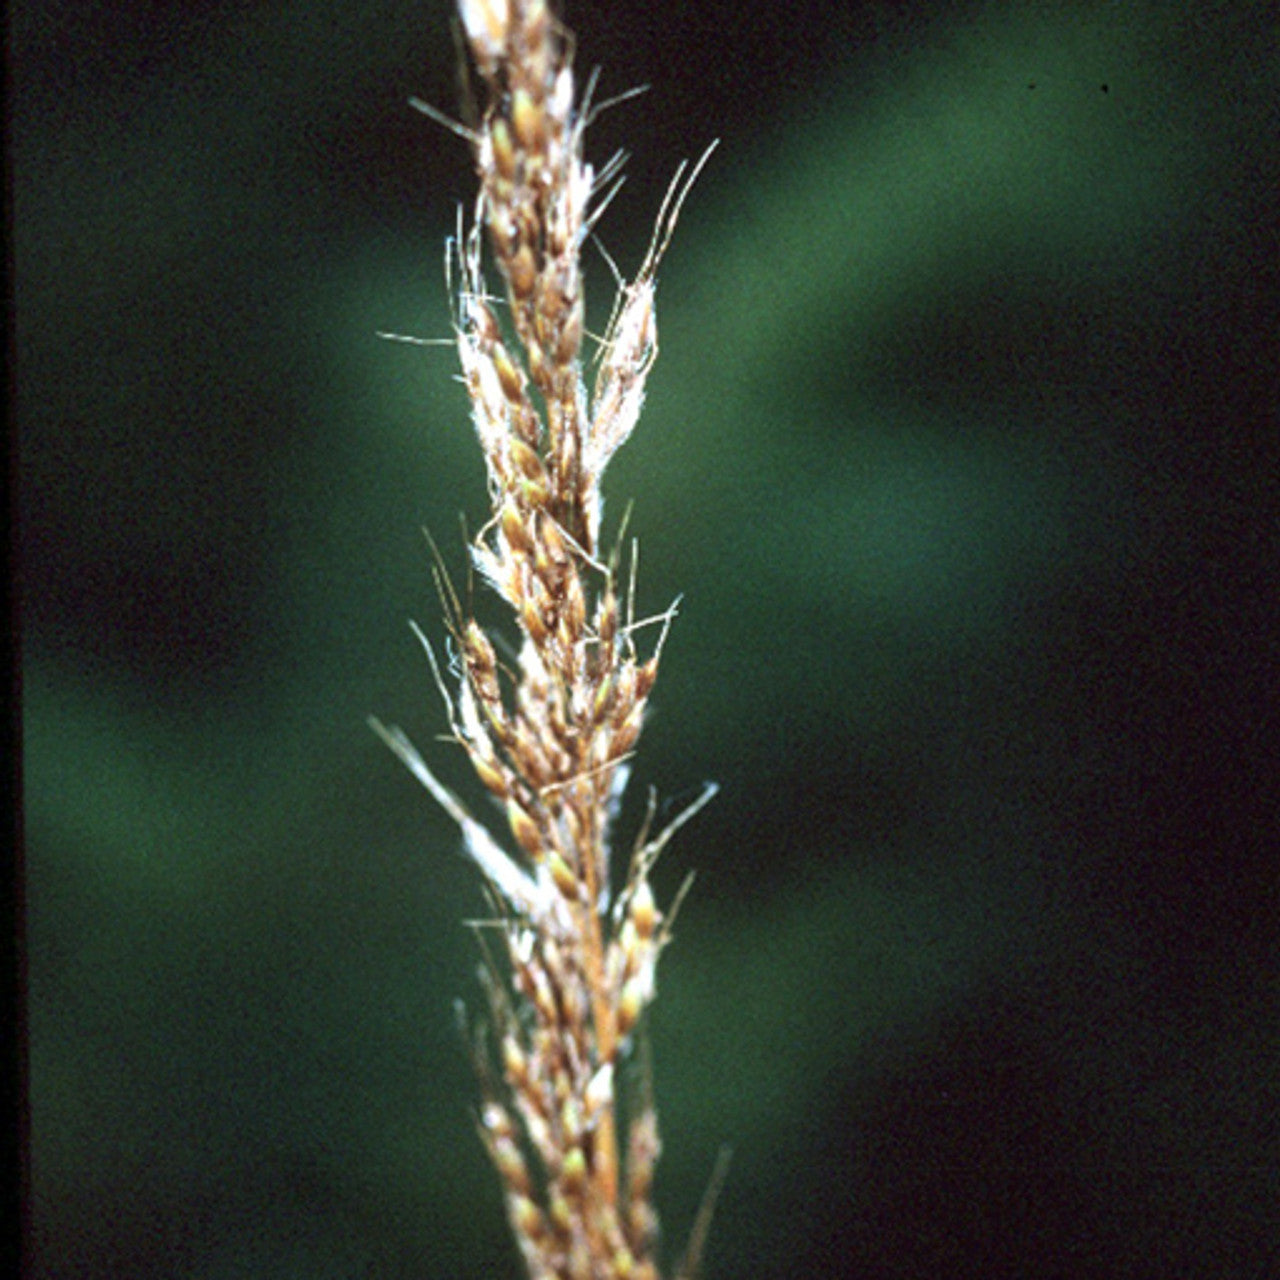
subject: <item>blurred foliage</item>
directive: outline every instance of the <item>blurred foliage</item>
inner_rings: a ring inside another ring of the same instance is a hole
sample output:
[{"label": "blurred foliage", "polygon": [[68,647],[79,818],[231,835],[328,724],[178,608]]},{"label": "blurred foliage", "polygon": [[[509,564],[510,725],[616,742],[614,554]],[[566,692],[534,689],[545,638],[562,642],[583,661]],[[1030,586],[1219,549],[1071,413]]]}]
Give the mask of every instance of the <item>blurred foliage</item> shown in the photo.
[{"label": "blurred foliage", "polygon": [[[1280,1269],[1274,736],[1277,534],[1277,28],[1265,5],[637,5],[629,12],[584,2],[566,13],[607,94],[651,81],[651,96],[600,117],[596,156],[627,145],[634,177],[602,228],[624,271],[638,260],[670,169],[719,134],[724,143],[690,200],[660,290],[663,350],[642,427],[609,476],[614,524],[633,498],[643,611],[684,598],[640,756],[630,829],[651,784],[673,810],[708,776],[724,791],[668,853],[667,891],[696,867],[650,1031],[667,1150],[659,1195],[674,1257],[721,1144],[736,1152],[711,1239],[707,1276],[1259,1276]],[[469,1118],[476,1091],[449,1005],[477,995],[468,918],[483,902],[454,833],[362,725],[371,711],[429,741],[445,720],[404,618],[441,635],[423,524],[469,593],[458,518],[482,519],[483,477],[449,351],[381,343],[377,331],[448,336],[440,247],[471,187],[465,147],[403,106],[409,94],[456,102],[455,61],[444,4],[87,6],[63,1],[13,10],[11,153],[21,517],[32,1277],[515,1276],[496,1189]],[[441,744],[432,759],[467,792],[459,755]]]}]

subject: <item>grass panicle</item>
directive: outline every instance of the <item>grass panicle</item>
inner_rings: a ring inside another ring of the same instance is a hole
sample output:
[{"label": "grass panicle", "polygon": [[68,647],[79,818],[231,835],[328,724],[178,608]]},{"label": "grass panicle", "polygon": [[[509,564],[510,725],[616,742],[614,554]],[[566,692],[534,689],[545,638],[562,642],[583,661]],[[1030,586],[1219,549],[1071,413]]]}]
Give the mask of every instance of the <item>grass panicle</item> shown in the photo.
[{"label": "grass panicle", "polygon": [[[597,172],[584,160],[584,134],[591,117],[590,88],[579,98],[573,72],[574,41],[543,0],[459,0],[461,24],[482,97],[476,126],[450,125],[470,143],[481,187],[473,217],[454,242],[451,258],[457,274],[456,341],[476,433],[485,459],[491,512],[471,548],[473,563],[509,608],[519,635],[515,648],[496,640],[445,590],[458,677],[452,688],[424,639],[454,737],[505,817],[507,849],[436,777],[401,730],[374,727],[456,822],[489,890],[501,946],[487,948],[488,1028],[472,1040],[483,1092],[479,1130],[501,1179],[510,1224],[531,1277],[650,1279],[658,1277],[652,1183],[661,1146],[655,1108],[644,1070],[624,1089],[622,1068],[655,988],[656,967],[675,913],[659,909],[649,881],[653,863],[676,827],[711,796],[713,788],[657,835],[646,821],[619,887],[612,887],[610,837],[675,607],[657,619],[636,619],[633,581],[619,588],[619,550],[601,553],[601,479],[610,460],[636,426],[656,352],[655,275],[698,167],[678,169],[661,210],[651,247],[633,281],[620,285],[608,329],[599,340],[587,335],[581,258],[597,218],[616,188],[618,161]],[[595,348],[589,390],[583,350]],[[487,267],[501,279],[496,293],[486,283]]]}]

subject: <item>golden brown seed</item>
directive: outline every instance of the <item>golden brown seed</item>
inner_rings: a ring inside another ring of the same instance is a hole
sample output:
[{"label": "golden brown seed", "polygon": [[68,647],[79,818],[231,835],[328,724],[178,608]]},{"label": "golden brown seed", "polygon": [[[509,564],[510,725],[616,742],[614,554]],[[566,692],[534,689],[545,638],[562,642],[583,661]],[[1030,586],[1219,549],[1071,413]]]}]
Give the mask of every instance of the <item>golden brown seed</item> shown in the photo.
[{"label": "golden brown seed", "polygon": [[638,704],[627,716],[621,725],[616,728],[609,758],[615,758],[624,755],[632,749],[640,734],[643,716],[643,707]]},{"label": "golden brown seed", "polygon": [[509,449],[512,461],[522,474],[529,479],[545,485],[547,477],[543,463],[536,450],[517,437],[509,440]]},{"label": "golden brown seed", "polygon": [[557,461],[560,477],[573,477],[576,473],[579,457],[577,432],[573,430],[568,430],[563,432],[559,438],[560,449]]},{"label": "golden brown seed", "polygon": [[534,309],[533,331],[531,337],[532,346],[550,354],[552,330],[540,295],[534,302]]},{"label": "golden brown seed", "polygon": [[563,290],[545,278],[536,297],[537,311],[535,318],[535,331],[543,345],[549,345],[553,336],[557,331],[567,308],[568,299]]},{"label": "golden brown seed", "polygon": [[536,862],[540,860],[543,853],[541,837],[537,825],[515,797],[511,795],[507,802],[507,816],[513,835],[520,846],[529,857]]},{"label": "golden brown seed", "polygon": [[581,345],[583,329],[581,305],[577,305],[573,310],[560,330],[555,349],[556,358],[560,364],[568,364],[576,355]]},{"label": "golden brown seed", "polygon": [[515,179],[516,157],[511,133],[506,121],[500,116],[494,118],[490,127],[490,136],[495,167],[500,175],[509,181]]},{"label": "golden brown seed", "polygon": [[503,211],[509,208],[515,198],[515,189],[512,182],[495,173],[488,176],[488,198],[492,207],[488,217],[488,223],[495,247],[500,254],[510,253],[512,246],[511,235],[512,225],[510,219],[505,216]]},{"label": "golden brown seed", "polygon": [[565,597],[562,616],[569,633],[567,637],[570,643],[584,632],[586,621],[586,601],[579,574],[571,571],[566,576],[564,586]]},{"label": "golden brown seed", "polygon": [[527,90],[518,89],[512,94],[511,107],[511,120],[516,139],[525,150],[536,153],[544,150],[546,139],[546,124],[545,115],[541,104],[535,102]]},{"label": "golden brown seed", "polygon": [[496,670],[496,655],[491,642],[474,618],[467,623],[464,638],[464,651],[468,674],[475,692],[483,704],[489,705],[501,702]]},{"label": "golden brown seed", "polygon": [[486,304],[476,299],[472,299],[469,312],[472,330],[482,346],[488,348],[500,343],[501,331],[494,316]]},{"label": "golden brown seed", "polygon": [[518,1087],[523,1086],[527,1080],[528,1074],[528,1062],[526,1054],[518,1042],[509,1035],[502,1040],[502,1052],[504,1067],[508,1078]]},{"label": "golden brown seed", "polygon": [[643,940],[648,940],[653,936],[659,919],[652,891],[646,879],[639,882],[632,896],[630,912],[630,919],[634,925],[638,936]]},{"label": "golden brown seed", "polygon": [[539,519],[538,527],[539,541],[549,559],[556,564],[565,564],[568,559],[568,549],[556,519],[544,513]]},{"label": "golden brown seed", "polygon": [[550,385],[551,373],[544,353],[541,347],[535,343],[526,350],[530,376],[537,386],[544,389]]},{"label": "golden brown seed", "polygon": [[[581,1028],[584,1024],[582,1020],[585,1008],[581,995],[581,990],[576,982],[571,982],[567,985],[562,984],[558,987],[561,1015],[567,1026]],[[573,1090],[569,1075],[566,1071],[563,1083],[563,1093],[560,1092],[560,1080],[557,1081],[557,1096],[562,1101]]]},{"label": "golden brown seed", "polygon": [[525,504],[534,509],[545,507],[551,498],[550,490],[545,480],[538,480],[522,477],[518,482],[517,491]]},{"label": "golden brown seed", "polygon": [[522,627],[531,640],[540,648],[545,645],[550,635],[549,628],[543,619],[541,611],[534,600],[526,596],[521,603],[520,613]]},{"label": "golden brown seed", "polygon": [[579,288],[578,275],[571,253],[570,221],[561,218],[554,221],[548,228],[547,236],[548,256],[560,263],[560,269],[557,274],[561,289],[567,297],[577,293]]},{"label": "golden brown seed", "polygon": [[524,719],[517,722],[510,747],[515,763],[528,782],[537,789],[544,786],[552,779],[552,771],[543,745]]},{"label": "golden brown seed", "polygon": [[505,194],[501,183],[495,191],[492,207],[487,211],[487,224],[494,249],[500,260],[504,260],[514,253],[516,245],[514,231],[510,221],[502,211],[506,204]]},{"label": "golden brown seed", "polygon": [[577,783],[574,788],[575,795],[574,802],[564,811],[562,815],[572,847],[582,848],[586,842],[586,831],[584,825],[584,818],[581,812],[581,792]]},{"label": "golden brown seed", "polygon": [[467,622],[464,640],[470,664],[485,670],[493,670],[496,666],[496,654],[491,642],[480,625],[472,618]]},{"label": "golden brown seed", "polygon": [[617,1008],[617,1032],[620,1039],[624,1038],[631,1033],[643,1012],[644,1004],[639,985],[633,980],[624,985],[619,997]]},{"label": "golden brown seed", "polygon": [[473,748],[469,748],[472,766],[483,785],[492,793],[500,799],[506,798],[509,790],[509,784],[505,773],[497,763],[483,756]]},{"label": "golden brown seed", "polygon": [[492,1148],[493,1158],[501,1177],[510,1188],[527,1196],[531,1190],[531,1182],[526,1165],[517,1147],[508,1140],[494,1143]]},{"label": "golden brown seed", "polygon": [[560,1235],[569,1235],[572,1223],[572,1218],[569,1206],[564,1196],[559,1194],[552,1194],[548,1208],[548,1216],[553,1227]]},{"label": "golden brown seed", "polygon": [[[530,997],[543,1021],[553,1027],[558,1021],[558,1012],[554,994],[546,974],[540,969],[531,973],[532,983]],[[554,1030],[548,1030],[544,1035],[541,1045],[542,1051],[540,1057],[559,1056],[553,1053],[548,1054],[548,1049],[555,1049],[554,1039],[549,1046],[546,1039],[555,1035]]]},{"label": "golden brown seed", "polygon": [[626,661],[617,675],[617,713],[619,717],[625,716],[631,709],[636,701],[636,666],[634,662]]},{"label": "golden brown seed", "polygon": [[491,730],[501,743],[505,746],[510,743],[512,735],[511,727],[500,698],[496,698],[492,700],[481,700],[481,706],[485,713]]},{"label": "golden brown seed", "polygon": [[619,616],[617,597],[612,589],[607,589],[599,603],[596,615],[596,629],[599,640],[604,646],[611,646],[616,638]]},{"label": "golden brown seed", "polygon": [[566,899],[573,901],[577,899],[579,888],[578,880],[574,872],[559,853],[553,850],[548,859],[548,866],[555,884]]},{"label": "golden brown seed", "polygon": [[636,698],[641,701],[647,698],[656,680],[658,671],[658,659],[655,655],[638,668],[636,679]]},{"label": "golden brown seed", "polygon": [[[633,1240],[642,1242],[651,1240],[656,1230],[656,1214],[637,1195],[636,1189],[632,1187],[633,1198],[630,1208],[629,1219],[630,1233]],[[647,1185],[641,1195],[648,1195]]]},{"label": "golden brown seed", "polygon": [[524,388],[523,376],[503,346],[494,346],[491,359],[504,393],[513,404],[522,404]]},{"label": "golden brown seed", "polygon": [[517,1194],[511,1197],[512,1214],[517,1234],[532,1241],[540,1240],[545,1234],[545,1226],[542,1213],[534,1202],[527,1195]]},{"label": "golden brown seed", "polygon": [[538,417],[525,398],[516,408],[514,416],[514,426],[518,438],[531,447],[536,447],[540,432],[540,425]]},{"label": "golden brown seed", "polygon": [[522,21],[524,50],[521,61],[526,68],[530,79],[539,84],[546,84],[549,73],[547,60],[553,49],[549,33],[550,15],[548,6],[541,0],[527,0]]},{"label": "golden brown seed", "polygon": [[548,26],[550,19],[549,7],[541,0],[527,0],[524,15],[525,41],[536,49],[546,48],[548,44]]},{"label": "golden brown seed", "polygon": [[563,1131],[569,1135],[577,1135],[583,1132],[583,1121],[581,1107],[572,1092],[572,1088],[566,1079],[566,1087],[562,1101],[560,1121]]},{"label": "golden brown seed", "polygon": [[580,1192],[585,1182],[587,1169],[585,1156],[581,1146],[572,1146],[566,1154],[561,1169],[561,1183],[570,1195],[575,1195]]},{"label": "golden brown seed", "polygon": [[507,276],[513,293],[518,300],[527,301],[532,293],[537,277],[537,269],[533,251],[528,243],[524,243],[507,259],[506,266]]},{"label": "golden brown seed", "polygon": [[500,524],[503,535],[511,548],[523,555],[532,555],[536,545],[529,533],[523,517],[511,500],[504,503],[500,516]]},{"label": "golden brown seed", "polygon": [[611,678],[603,678],[597,686],[592,706],[592,717],[598,723],[606,719],[610,709],[615,691],[615,681]]},{"label": "golden brown seed", "polygon": [[[633,1141],[632,1157],[628,1188],[633,1200],[640,1200],[647,1196],[652,1186],[654,1153],[643,1147],[637,1152]],[[633,1213],[633,1230],[636,1224]],[[643,1158],[637,1159],[637,1154]]]},{"label": "golden brown seed", "polygon": [[[527,965],[518,965],[513,970],[512,977],[521,994],[530,1001],[534,1000],[535,989],[531,971]],[[540,1041],[535,1032],[532,1047],[535,1058],[540,1051]]]},{"label": "golden brown seed", "polygon": [[[538,540],[533,552],[534,571],[551,597],[555,598],[560,594],[563,574],[559,567],[550,559],[542,542]],[[536,516],[545,517],[546,512],[535,512]]]}]

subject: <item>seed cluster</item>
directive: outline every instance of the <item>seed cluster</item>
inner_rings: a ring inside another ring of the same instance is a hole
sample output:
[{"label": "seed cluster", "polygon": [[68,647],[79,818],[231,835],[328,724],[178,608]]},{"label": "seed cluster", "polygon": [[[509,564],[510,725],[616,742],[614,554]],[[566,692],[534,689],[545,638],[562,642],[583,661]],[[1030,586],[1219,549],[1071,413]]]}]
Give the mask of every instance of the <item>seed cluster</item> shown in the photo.
[{"label": "seed cluster", "polygon": [[[511,973],[508,983],[492,965],[486,975],[497,1042],[495,1055],[476,1050],[485,1094],[479,1128],[503,1182],[509,1219],[533,1278],[656,1280],[656,1222],[649,1195],[660,1146],[654,1109],[643,1086],[623,1112],[617,1085],[623,1054],[654,991],[655,969],[669,929],[649,887],[649,870],[673,829],[638,841],[623,887],[614,895],[609,884],[609,832],[657,673],[661,639],[647,658],[637,652],[631,599],[618,596],[616,560],[599,557],[600,480],[607,463],[635,426],[656,347],[654,275],[688,185],[678,173],[637,280],[620,289],[590,395],[583,375],[584,307],[580,254],[616,165],[597,175],[582,156],[589,110],[575,102],[571,39],[542,0],[459,0],[463,30],[486,97],[481,122],[467,131],[481,182],[475,217],[456,249],[462,279],[456,325],[461,366],[487,468],[492,515],[471,548],[476,565],[512,611],[521,635],[517,655],[506,662],[477,620],[458,611],[451,624],[462,672],[456,697],[448,694],[452,727],[484,787],[501,803],[518,856],[510,856],[436,779],[401,732],[381,730],[387,741],[456,820],[493,893]],[[506,329],[482,273],[488,259],[502,275]]]}]

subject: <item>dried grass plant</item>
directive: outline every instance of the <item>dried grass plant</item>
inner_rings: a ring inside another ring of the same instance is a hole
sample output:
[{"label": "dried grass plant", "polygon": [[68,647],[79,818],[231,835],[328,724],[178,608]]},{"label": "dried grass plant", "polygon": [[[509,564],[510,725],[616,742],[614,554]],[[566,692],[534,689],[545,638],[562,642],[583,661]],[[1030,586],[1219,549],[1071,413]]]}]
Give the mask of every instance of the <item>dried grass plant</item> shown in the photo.
[{"label": "dried grass plant", "polygon": [[[603,338],[586,334],[581,257],[597,219],[617,187],[620,157],[596,171],[583,159],[592,85],[578,99],[572,67],[574,41],[542,0],[460,0],[462,27],[484,100],[478,125],[449,125],[471,143],[481,186],[474,217],[450,249],[460,283],[454,327],[462,371],[487,469],[491,513],[471,548],[475,567],[510,608],[519,636],[514,648],[487,634],[436,567],[455,657],[453,690],[420,632],[445,702],[453,739],[464,749],[482,785],[503,809],[515,856],[443,785],[400,730],[374,727],[457,823],[490,892],[500,947],[485,946],[490,1036],[481,1027],[471,1039],[484,1093],[478,1128],[501,1178],[510,1225],[531,1277],[648,1279],[659,1275],[651,1190],[660,1144],[655,1110],[643,1060],[625,1072],[645,1010],[655,995],[655,972],[675,911],[660,912],[650,885],[650,869],[675,829],[713,794],[708,786],[695,804],[655,836],[652,803],[618,889],[611,888],[610,836],[675,607],[652,619],[635,618],[634,550],[625,587],[619,584],[620,550],[601,551],[601,480],[609,461],[636,425],[656,353],[655,275],[698,167],[677,169],[639,274],[619,291]],[[706,1219],[703,1211],[681,1274],[692,1274]],[[501,300],[486,288],[484,266],[491,258],[504,285]],[[590,393],[583,365],[595,365]]]}]

